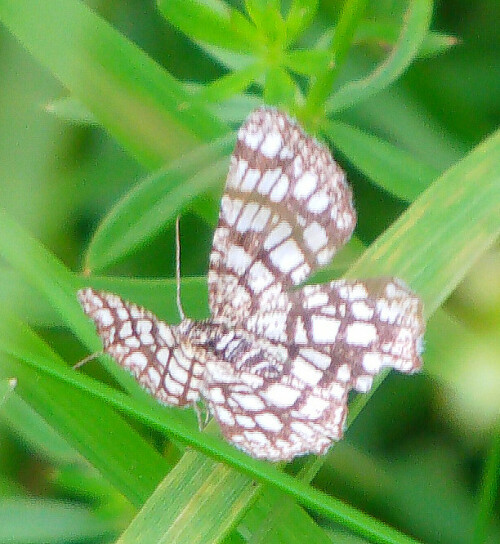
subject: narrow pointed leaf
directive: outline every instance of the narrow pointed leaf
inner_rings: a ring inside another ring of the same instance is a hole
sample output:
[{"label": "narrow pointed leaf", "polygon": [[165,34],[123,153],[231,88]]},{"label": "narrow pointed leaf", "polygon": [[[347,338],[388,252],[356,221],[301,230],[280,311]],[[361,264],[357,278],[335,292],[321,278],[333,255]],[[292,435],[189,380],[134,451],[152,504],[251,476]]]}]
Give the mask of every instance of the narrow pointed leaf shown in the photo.
[{"label": "narrow pointed leaf", "polygon": [[428,187],[438,174],[437,170],[415,159],[407,152],[345,123],[328,121],[324,125],[324,132],[326,136],[350,161],[353,165],[367,176],[369,180],[399,198],[406,201],[411,202]]},{"label": "narrow pointed leaf", "polygon": [[85,266],[88,271],[96,271],[108,266],[128,254],[155,235],[178,215],[183,207],[208,189],[221,185],[227,173],[229,162],[229,155],[234,147],[235,135],[230,135],[198,149],[176,161],[166,168],[149,176],[130,191],[114,206],[98,227],[88,248],[85,260]]},{"label": "narrow pointed leaf", "polygon": [[366,99],[388,86],[402,74],[417,55],[428,32],[432,14],[432,0],[409,0],[409,5],[404,17],[403,24],[399,38],[391,52],[384,62],[377,66],[371,74],[360,80],[347,83],[337,91],[333,95],[327,102],[327,112],[332,113],[337,112],[352,106]]}]

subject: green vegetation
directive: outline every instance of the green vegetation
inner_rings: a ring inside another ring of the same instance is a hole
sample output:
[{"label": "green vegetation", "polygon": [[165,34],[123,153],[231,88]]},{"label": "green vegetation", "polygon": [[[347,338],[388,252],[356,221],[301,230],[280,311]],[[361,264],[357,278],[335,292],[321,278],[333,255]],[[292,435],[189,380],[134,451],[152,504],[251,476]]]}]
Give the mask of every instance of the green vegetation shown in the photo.
[{"label": "green vegetation", "polygon": [[[112,542],[129,543],[411,543],[475,544],[500,542],[498,487],[500,461],[500,133],[497,126],[500,73],[498,25],[500,6],[495,0],[433,2],[429,0],[381,1],[249,0],[231,3],[220,0],[159,0],[157,7],[141,2],[81,2],[77,0],[0,0],[0,200],[0,543]],[[424,373],[410,378],[392,374],[379,378],[371,394],[352,398],[346,437],[323,458],[300,459],[286,467],[255,461],[222,441],[213,423],[200,434],[194,413],[159,406],[108,358],[100,357],[76,372],[71,365],[101,347],[92,326],[80,310],[74,293],[84,284],[113,291],[146,306],[168,322],[176,322],[173,221],[181,213],[183,301],[187,316],[200,319],[208,315],[205,278],[212,233],[236,128],[252,108],[263,103],[276,105],[296,116],[309,131],[328,143],[353,184],[359,220],[354,239],[314,280],[394,274],[404,279],[423,297],[428,325]]]}]

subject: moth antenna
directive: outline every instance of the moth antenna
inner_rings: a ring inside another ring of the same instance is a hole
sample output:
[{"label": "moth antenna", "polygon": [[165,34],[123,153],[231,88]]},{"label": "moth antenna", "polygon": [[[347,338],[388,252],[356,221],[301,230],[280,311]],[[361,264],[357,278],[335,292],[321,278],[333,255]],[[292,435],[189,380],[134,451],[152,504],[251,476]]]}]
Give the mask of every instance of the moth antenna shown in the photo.
[{"label": "moth antenna", "polygon": [[176,247],[176,285],[177,305],[178,311],[182,321],[186,318],[182,307],[181,298],[181,288],[180,259],[180,216],[177,216],[175,225]]}]

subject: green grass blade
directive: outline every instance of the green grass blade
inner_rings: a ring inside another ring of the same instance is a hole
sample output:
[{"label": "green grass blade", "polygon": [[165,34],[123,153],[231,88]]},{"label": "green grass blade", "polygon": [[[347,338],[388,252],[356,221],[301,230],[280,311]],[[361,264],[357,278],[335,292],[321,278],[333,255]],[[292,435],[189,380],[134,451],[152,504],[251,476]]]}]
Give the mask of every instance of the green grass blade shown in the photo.
[{"label": "green grass blade", "polygon": [[[61,373],[77,379],[85,378],[75,371],[69,370],[63,360],[26,326],[3,310],[0,321],[0,350],[14,358],[25,361],[35,361],[50,371],[40,375],[32,366],[19,364],[12,359],[2,361],[1,374],[14,375],[18,381],[16,393],[36,411],[55,431],[64,436],[68,443],[93,465],[135,505],[141,505],[151,493],[168,468],[167,462],[120,416],[102,400],[97,399],[87,392],[75,388],[51,376]],[[139,472],[136,468],[138,458],[144,463]]]},{"label": "green grass blade", "polygon": [[330,114],[335,113],[352,106],[380,91],[397,79],[406,69],[417,55],[427,34],[431,20],[433,4],[432,0],[409,0],[408,8],[405,14],[401,33],[398,40],[389,56],[370,75],[360,80],[347,83],[332,95],[327,102],[327,110]]},{"label": "green grass blade", "polygon": [[[48,251],[22,227],[0,208],[0,231],[6,234],[0,238],[0,256],[19,274],[40,293],[44,294],[44,299],[54,308],[66,324],[69,324],[82,343],[86,345],[91,352],[100,352],[101,344],[95,334],[95,329],[90,321],[83,313],[76,297],[76,292],[79,287],[79,283],[73,274],[52,254]],[[138,390],[133,378],[120,371],[113,362],[104,357],[103,361],[107,370],[123,387],[134,395],[147,396]]]},{"label": "green grass blade", "polygon": [[500,131],[497,131],[477,146],[463,159],[449,169],[426,191],[413,204],[381,237],[374,242],[349,272],[350,277],[376,276],[396,274],[409,283],[424,300],[426,316],[432,315],[465,275],[475,261],[494,241],[500,234]]},{"label": "green grass blade", "polygon": [[[376,542],[397,543],[407,543],[414,542],[382,523],[336,500],[281,472],[273,465],[250,458],[220,439],[195,430],[194,425],[187,425],[184,413],[136,400],[76,372],[65,368],[63,364],[54,364],[54,357],[44,352],[45,348],[20,324],[6,318],[0,319],[0,349],[26,362],[31,366],[43,372],[47,379],[49,394],[35,385],[38,381],[32,377],[24,382],[25,387],[35,386],[36,399],[30,398],[31,404],[42,413],[44,409],[62,415],[80,415],[81,406],[87,406],[83,400],[88,392],[148,424],[194,447],[201,452],[226,463],[247,475],[268,483],[289,494],[302,504],[337,521]],[[125,444],[116,440],[129,435],[122,426],[104,425],[102,419],[110,420],[110,415],[105,413],[106,405],[97,403],[84,408],[92,423],[96,417],[96,430],[103,432],[103,436],[96,437],[94,442],[83,434],[73,445],[86,456],[92,457],[96,444],[109,443],[105,450],[115,447],[116,453],[123,456]],[[107,475],[135,504],[146,497],[134,495],[134,491],[144,492],[143,470],[161,470],[162,463],[154,462],[143,467],[142,457],[137,457],[137,446],[130,449],[134,454],[131,460],[127,458],[124,462],[141,460],[141,473],[129,467],[123,471],[121,463],[116,467],[113,461],[106,471]],[[4,333],[18,329],[19,342]],[[140,490],[130,487],[136,477],[141,485]],[[68,431],[74,424],[64,431],[69,440],[77,435]],[[113,451],[105,451],[106,460],[113,459]],[[154,476],[145,484],[154,484]],[[57,388],[58,380],[62,380],[61,389]],[[81,396],[76,394],[75,387],[81,390]],[[232,480],[228,477],[227,482],[230,487]],[[119,471],[119,478],[112,470]],[[170,488],[169,494],[176,492]],[[65,384],[72,384],[72,389]]]},{"label": "green grass blade", "polygon": [[107,540],[116,534],[116,529],[111,523],[101,520],[87,508],[68,502],[49,500],[42,500],[16,497],[0,500],[0,541],[11,544],[36,544],[78,542]]},{"label": "green grass blade", "polygon": [[48,459],[53,463],[60,464],[74,464],[82,461],[84,459],[78,454],[74,448],[70,446],[63,436],[56,432],[52,426],[44,419],[26,402],[17,394],[12,394],[2,406],[2,386],[6,381],[0,382],[0,417],[6,425],[7,425],[28,444],[31,450]]},{"label": "green grass blade", "polygon": [[[207,544],[219,542],[234,525],[253,496],[258,490],[249,477],[235,471],[226,465],[214,461],[195,452],[187,452],[158,487],[118,541],[119,544],[134,544],[138,542],[173,544]],[[150,523],[153,518],[155,523]]]},{"label": "green grass blade", "polygon": [[169,159],[191,148],[201,141],[210,140],[227,132],[227,128],[200,105],[194,105],[182,85],[151,59],[84,4],[76,0],[0,0],[0,20],[35,58],[45,66],[92,112],[95,117],[131,154],[148,167],[159,167]]},{"label": "green grass blade", "polygon": [[158,7],[163,16],[173,25],[193,40],[221,48],[227,51],[233,51],[239,53],[252,53],[255,48],[255,27],[237,10],[220,0],[211,0],[209,3],[195,0],[158,0]]},{"label": "green grass blade", "polygon": [[131,252],[141,244],[155,235],[169,222],[173,221],[183,208],[197,196],[221,183],[227,173],[230,154],[235,142],[235,135],[230,135],[199,148],[176,161],[167,168],[153,174],[138,184],[119,201],[102,221],[88,247],[85,259],[85,268],[89,271],[96,271],[110,265]]},{"label": "green grass blade", "polygon": [[348,159],[351,163],[374,183],[400,199],[411,202],[427,188],[438,175],[437,170],[415,159],[411,154],[359,129],[342,122],[325,121],[323,133]]}]

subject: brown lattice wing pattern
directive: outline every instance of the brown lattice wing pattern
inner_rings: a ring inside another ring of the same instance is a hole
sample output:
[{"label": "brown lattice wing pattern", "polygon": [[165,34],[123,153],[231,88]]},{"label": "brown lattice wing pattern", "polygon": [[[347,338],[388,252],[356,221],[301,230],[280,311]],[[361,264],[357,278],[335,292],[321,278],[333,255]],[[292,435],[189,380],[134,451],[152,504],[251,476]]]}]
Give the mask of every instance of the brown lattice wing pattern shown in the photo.
[{"label": "brown lattice wing pattern", "polygon": [[239,131],[222,200],[218,226],[215,232],[209,270],[210,304],[215,317],[226,316],[232,320],[255,312],[261,298],[267,292],[276,292],[304,281],[313,270],[330,262],[334,254],[351,236],[356,220],[351,191],[346,181],[344,173],[332,158],[327,148],[304,134],[301,128],[285,114],[274,109],[262,108],[252,113]]},{"label": "brown lattice wing pattern", "polygon": [[[373,379],[384,367],[392,367],[409,374],[421,368],[422,337],[424,328],[421,301],[394,277],[362,281],[338,281],[325,285],[307,286],[288,295],[290,308],[286,315],[284,331],[287,341],[268,344],[260,359],[268,359],[274,345],[275,360],[285,350],[284,362],[278,375],[264,376],[252,372],[252,367],[239,368],[227,361],[207,361],[203,393],[226,438],[253,456],[276,460],[286,460],[308,453],[323,453],[333,441],[341,438],[347,410],[347,395],[351,388],[366,393],[371,387]],[[256,339],[278,335],[258,325],[267,322],[256,315]],[[257,339],[253,349],[260,345]],[[238,358],[244,357],[240,350]]]},{"label": "brown lattice wing pattern", "polygon": [[132,373],[139,383],[162,403],[174,406],[191,405],[199,399],[200,384],[204,373],[204,368],[201,362],[195,359],[189,345],[182,341],[182,336],[177,327],[170,326],[160,320],[150,312],[139,306],[124,301],[117,295],[87,288],[78,292],[78,298],[85,312],[94,322],[98,333],[103,343],[104,352],[108,354],[127,370]]}]

